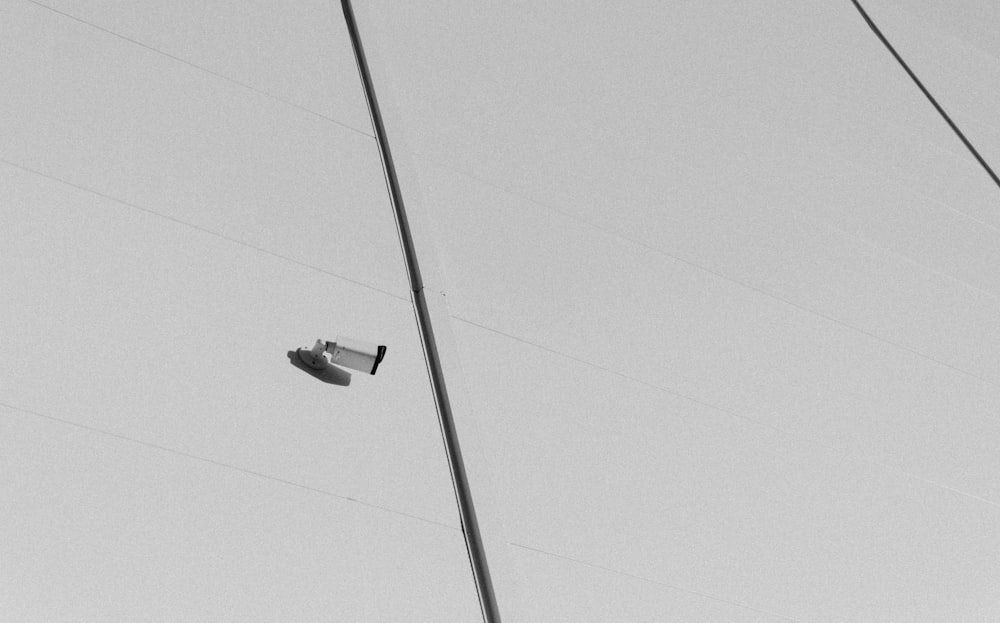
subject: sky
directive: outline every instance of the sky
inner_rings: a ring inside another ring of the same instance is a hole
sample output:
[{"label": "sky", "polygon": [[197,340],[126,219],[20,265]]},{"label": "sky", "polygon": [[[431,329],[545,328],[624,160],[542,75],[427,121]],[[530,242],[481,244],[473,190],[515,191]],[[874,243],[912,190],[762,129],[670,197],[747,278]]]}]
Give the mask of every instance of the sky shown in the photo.
[{"label": "sky", "polygon": [[[847,2],[392,3],[375,0],[355,5],[412,225],[503,621],[975,621],[996,619],[1000,534],[996,413],[1000,403],[1000,192]],[[0,6],[0,134],[0,255],[8,268],[0,275],[0,495],[10,510],[0,520],[0,611],[18,621],[257,620],[474,621],[480,616],[382,166],[340,8],[330,1],[182,3],[124,8],[109,0],[12,0]],[[984,1],[868,1],[873,18],[988,161],[1000,163],[1000,134],[995,126],[1000,43],[988,24],[997,10]],[[389,351],[376,376],[355,373],[350,387],[325,386],[287,364],[286,351],[341,335],[386,345]]]}]

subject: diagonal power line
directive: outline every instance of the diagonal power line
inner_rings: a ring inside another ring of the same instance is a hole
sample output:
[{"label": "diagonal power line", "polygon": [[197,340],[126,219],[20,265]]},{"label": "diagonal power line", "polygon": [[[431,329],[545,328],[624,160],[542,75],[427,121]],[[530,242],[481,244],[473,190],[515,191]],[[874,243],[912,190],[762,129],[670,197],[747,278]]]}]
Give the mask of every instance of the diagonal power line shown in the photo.
[{"label": "diagonal power line", "polygon": [[990,177],[1000,189],[1000,178],[972,144],[965,135],[910,68],[867,13],[858,0],[850,0],[873,32],[901,66],[916,85]]}]

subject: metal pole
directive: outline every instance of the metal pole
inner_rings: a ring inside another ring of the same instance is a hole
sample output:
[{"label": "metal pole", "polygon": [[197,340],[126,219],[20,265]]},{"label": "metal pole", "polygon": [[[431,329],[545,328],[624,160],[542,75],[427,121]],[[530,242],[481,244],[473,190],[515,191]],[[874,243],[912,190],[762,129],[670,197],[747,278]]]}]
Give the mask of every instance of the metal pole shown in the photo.
[{"label": "metal pole", "polygon": [[381,158],[409,278],[414,306],[437,410],[444,443],[446,449],[469,559],[479,598],[484,623],[500,623],[500,616],[458,438],[452,410],[442,369],[416,253],[397,176],[372,80],[350,0],[342,0],[341,3],[365,94]]}]

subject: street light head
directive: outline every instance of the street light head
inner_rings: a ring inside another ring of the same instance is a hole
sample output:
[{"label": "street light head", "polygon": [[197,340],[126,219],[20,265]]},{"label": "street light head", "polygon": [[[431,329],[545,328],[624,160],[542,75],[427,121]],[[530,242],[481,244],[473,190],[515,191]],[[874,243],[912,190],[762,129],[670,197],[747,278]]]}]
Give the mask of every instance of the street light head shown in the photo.
[{"label": "street light head", "polygon": [[[338,336],[336,342],[325,342],[319,339],[311,349],[305,347],[287,353],[292,365],[325,382],[346,387],[350,382],[351,374],[338,366],[342,366],[374,375],[386,352],[386,346]],[[330,360],[326,359],[329,352]]]}]

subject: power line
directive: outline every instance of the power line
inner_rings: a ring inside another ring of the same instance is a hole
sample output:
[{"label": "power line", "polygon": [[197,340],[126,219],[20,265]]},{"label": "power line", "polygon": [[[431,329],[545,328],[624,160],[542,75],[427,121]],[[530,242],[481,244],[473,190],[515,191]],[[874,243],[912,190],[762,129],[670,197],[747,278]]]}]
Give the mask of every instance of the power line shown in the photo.
[{"label": "power line", "polygon": [[946,112],[926,88],[898,53],[861,5],[858,0],[851,0],[854,5],[865,21],[877,37],[893,56],[941,116],[999,188],[1000,188],[1000,178],[975,148]]}]

